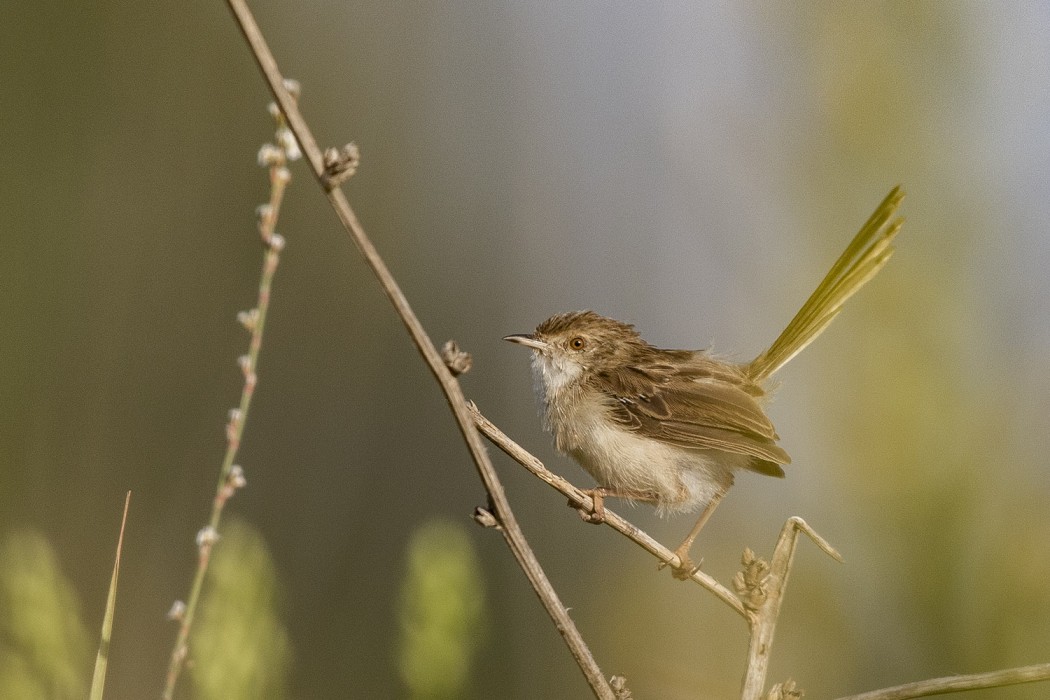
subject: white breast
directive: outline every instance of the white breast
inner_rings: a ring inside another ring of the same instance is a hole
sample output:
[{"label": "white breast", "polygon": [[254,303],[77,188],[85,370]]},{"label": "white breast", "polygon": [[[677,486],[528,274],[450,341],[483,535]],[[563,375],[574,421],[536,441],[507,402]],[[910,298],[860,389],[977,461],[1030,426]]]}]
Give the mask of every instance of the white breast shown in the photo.
[{"label": "white breast", "polygon": [[564,381],[557,390],[547,383],[546,402],[546,420],[548,427],[555,436],[558,449],[571,455],[602,486],[615,490],[655,494],[661,513],[691,510],[705,505],[717,495],[723,494],[733,482],[732,470],[744,465],[735,463],[737,456],[718,451],[690,450],[643,437],[621,427],[609,417],[610,403],[598,396],[584,398],[570,381]]},{"label": "white breast", "polygon": [[580,377],[584,370],[583,366],[564,357],[555,357],[539,352],[533,352],[532,367],[537,388],[544,400],[548,401],[551,394],[558,394],[576,382]]}]

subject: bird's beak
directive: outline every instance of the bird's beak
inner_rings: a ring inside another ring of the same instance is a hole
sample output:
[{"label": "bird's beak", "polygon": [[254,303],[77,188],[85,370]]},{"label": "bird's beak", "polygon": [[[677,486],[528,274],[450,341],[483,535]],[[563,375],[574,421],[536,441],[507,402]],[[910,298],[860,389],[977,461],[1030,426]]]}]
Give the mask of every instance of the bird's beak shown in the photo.
[{"label": "bird's beak", "polygon": [[537,351],[543,351],[547,349],[548,345],[545,341],[541,340],[530,334],[517,334],[504,336],[503,340],[525,346]]}]

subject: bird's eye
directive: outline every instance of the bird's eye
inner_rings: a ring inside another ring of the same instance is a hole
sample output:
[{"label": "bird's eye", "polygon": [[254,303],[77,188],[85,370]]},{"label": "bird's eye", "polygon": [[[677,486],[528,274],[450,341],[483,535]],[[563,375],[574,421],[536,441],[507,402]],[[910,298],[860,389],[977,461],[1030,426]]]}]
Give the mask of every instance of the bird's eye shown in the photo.
[{"label": "bird's eye", "polygon": [[569,344],[572,349],[577,350],[583,350],[586,346],[586,342],[583,337],[578,336],[571,339]]}]

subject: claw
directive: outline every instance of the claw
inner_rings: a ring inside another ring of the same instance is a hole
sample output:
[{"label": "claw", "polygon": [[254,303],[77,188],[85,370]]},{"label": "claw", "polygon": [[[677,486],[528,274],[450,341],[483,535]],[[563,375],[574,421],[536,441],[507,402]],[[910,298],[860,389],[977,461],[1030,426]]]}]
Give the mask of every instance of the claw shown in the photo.
[{"label": "claw", "polygon": [[675,579],[684,581],[692,578],[700,569],[702,564],[702,560],[695,565],[687,555],[681,561],[680,566],[672,568],[672,575]]},{"label": "claw", "polygon": [[597,512],[587,512],[582,509],[578,509],[578,513],[583,521],[592,524],[601,524],[605,522],[605,518],[604,515]]},{"label": "claw", "polygon": [[[675,579],[684,581],[692,578],[700,569],[703,562],[702,558],[695,564],[687,553],[677,551],[673,554],[679,559],[679,565],[670,567],[672,575]],[[658,565],[658,570],[665,568],[669,563],[661,561]]]},{"label": "claw", "polygon": [[600,524],[605,522],[605,514],[604,499],[602,494],[596,490],[588,490],[583,492],[592,498],[592,507],[589,511],[585,509],[579,504],[570,500],[569,505],[577,510],[582,520],[592,524]]}]

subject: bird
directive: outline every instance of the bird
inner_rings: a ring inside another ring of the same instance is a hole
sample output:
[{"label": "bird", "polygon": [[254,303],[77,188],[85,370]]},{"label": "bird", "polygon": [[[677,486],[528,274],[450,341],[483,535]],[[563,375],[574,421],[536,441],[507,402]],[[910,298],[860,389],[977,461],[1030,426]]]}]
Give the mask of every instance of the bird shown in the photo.
[{"label": "bird", "polygon": [[508,335],[502,339],[532,349],[532,369],[543,403],[544,426],[553,434],[556,448],[572,457],[598,484],[583,491],[592,498],[592,509],[580,513],[591,522],[604,521],[604,499],[611,497],[654,504],[661,515],[700,510],[699,519],[674,553],[680,563],[672,568],[676,578],[688,579],[700,568],[689,558],[692,544],[731,486],[736,472],[746,470],[769,476],[785,477],[783,466],[792,462],[764,408],[772,390],[768,379],[820,335],[843,308],[843,304],[879,272],[894,252],[894,240],[904,221],[896,215],[904,194],[899,185],[887,195],[787,326],[766,350],[749,362],[736,362],[705,350],[660,349],[646,342],[632,325],[587,310],[556,314],[539,324],[533,333]]}]

